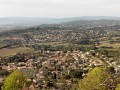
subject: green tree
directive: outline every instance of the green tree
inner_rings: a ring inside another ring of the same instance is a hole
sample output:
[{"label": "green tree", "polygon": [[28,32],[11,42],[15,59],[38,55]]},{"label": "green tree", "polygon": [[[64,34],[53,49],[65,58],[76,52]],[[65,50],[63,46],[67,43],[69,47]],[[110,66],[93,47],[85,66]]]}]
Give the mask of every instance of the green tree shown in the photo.
[{"label": "green tree", "polygon": [[6,79],[2,88],[2,90],[21,90],[24,86],[26,82],[26,77],[18,70],[16,70],[12,72]]},{"label": "green tree", "polygon": [[97,67],[93,69],[94,70],[89,71],[88,75],[86,76],[88,77],[86,77],[82,80],[79,81],[79,90],[106,90],[106,88],[103,83],[104,83],[106,79],[110,76],[109,73],[108,73],[106,68],[101,67]]},{"label": "green tree", "polygon": [[118,84],[116,88],[116,90],[120,90],[120,84]]}]

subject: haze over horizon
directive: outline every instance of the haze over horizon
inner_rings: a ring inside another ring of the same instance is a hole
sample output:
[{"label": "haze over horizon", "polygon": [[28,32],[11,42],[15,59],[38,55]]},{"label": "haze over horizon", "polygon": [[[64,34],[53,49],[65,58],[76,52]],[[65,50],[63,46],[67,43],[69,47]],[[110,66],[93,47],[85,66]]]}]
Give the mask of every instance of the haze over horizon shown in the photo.
[{"label": "haze over horizon", "polygon": [[81,0],[0,0],[0,13],[1,11],[0,17],[40,17],[57,18],[64,18],[71,17],[88,16],[113,16],[120,17],[120,0],[83,0],[85,1]]}]

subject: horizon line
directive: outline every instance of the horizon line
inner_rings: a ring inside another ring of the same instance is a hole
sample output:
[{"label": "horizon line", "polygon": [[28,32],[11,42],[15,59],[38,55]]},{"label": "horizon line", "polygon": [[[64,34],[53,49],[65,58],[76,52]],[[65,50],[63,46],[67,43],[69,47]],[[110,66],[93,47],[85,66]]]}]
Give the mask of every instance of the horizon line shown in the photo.
[{"label": "horizon line", "polygon": [[54,19],[60,19],[64,18],[62,19],[67,18],[73,18],[86,17],[114,17],[112,18],[116,17],[114,18],[119,18],[120,16],[74,16],[62,17],[49,17],[37,16],[3,16],[5,17],[1,16],[0,17],[1,18],[41,18]]}]

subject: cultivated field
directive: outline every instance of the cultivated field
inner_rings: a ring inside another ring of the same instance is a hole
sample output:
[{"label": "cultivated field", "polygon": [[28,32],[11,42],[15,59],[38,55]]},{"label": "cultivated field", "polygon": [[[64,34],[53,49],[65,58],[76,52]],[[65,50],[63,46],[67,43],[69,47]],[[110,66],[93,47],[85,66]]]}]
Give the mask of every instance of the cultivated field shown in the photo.
[{"label": "cultivated field", "polygon": [[115,49],[116,49],[120,48],[120,43],[116,43],[112,44],[108,42],[101,42],[100,48],[102,46],[113,47]]},{"label": "cultivated field", "polygon": [[29,52],[32,50],[29,48],[24,47],[20,47],[18,48],[11,48],[13,49],[6,48],[0,49],[0,55],[1,57],[14,55],[14,54],[18,53],[22,53]]}]

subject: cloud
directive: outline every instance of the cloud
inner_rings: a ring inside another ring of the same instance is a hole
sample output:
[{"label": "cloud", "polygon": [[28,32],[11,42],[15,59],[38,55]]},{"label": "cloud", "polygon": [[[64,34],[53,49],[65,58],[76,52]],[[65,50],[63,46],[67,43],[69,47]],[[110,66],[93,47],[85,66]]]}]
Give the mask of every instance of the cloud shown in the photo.
[{"label": "cloud", "polygon": [[37,17],[67,17],[84,16],[116,16],[120,16],[120,0],[0,0],[0,10],[1,14],[0,15],[1,17],[8,16],[27,16],[32,17],[30,16]]}]

